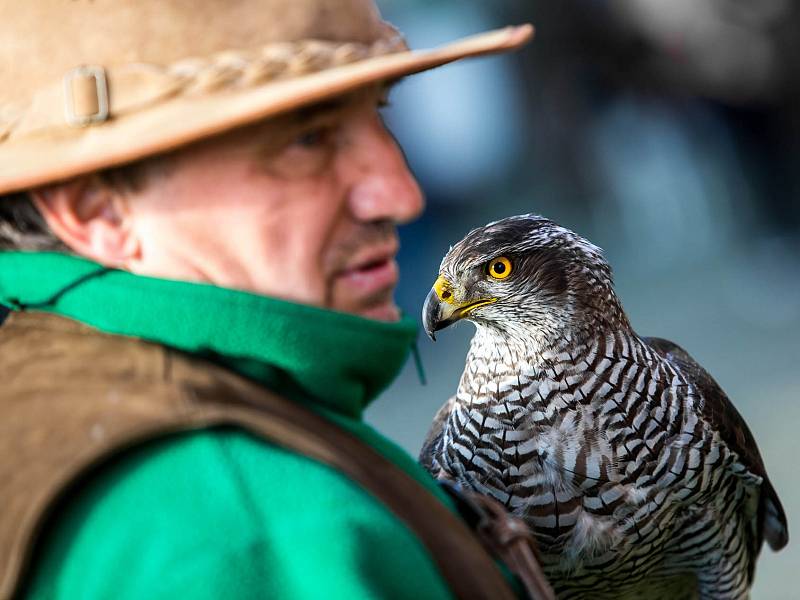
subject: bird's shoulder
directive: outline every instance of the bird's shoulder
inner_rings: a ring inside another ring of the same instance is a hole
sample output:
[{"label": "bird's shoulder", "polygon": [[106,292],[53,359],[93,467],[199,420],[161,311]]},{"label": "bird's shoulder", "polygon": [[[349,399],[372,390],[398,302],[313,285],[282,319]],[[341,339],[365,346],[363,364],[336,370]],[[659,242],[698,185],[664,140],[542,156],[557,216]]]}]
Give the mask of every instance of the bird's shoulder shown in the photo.
[{"label": "bird's shoulder", "polygon": [[665,339],[653,337],[642,337],[643,341],[658,354],[672,364],[697,391],[701,398],[700,408],[702,417],[719,435],[721,440],[729,449],[737,454],[742,465],[749,471],[762,479],[761,491],[762,505],[761,520],[767,540],[773,549],[778,549],[787,543],[788,537],[786,517],[780,501],[769,479],[755,439],[745,421],[732,402],[713,377],[685,350],[675,343]]}]

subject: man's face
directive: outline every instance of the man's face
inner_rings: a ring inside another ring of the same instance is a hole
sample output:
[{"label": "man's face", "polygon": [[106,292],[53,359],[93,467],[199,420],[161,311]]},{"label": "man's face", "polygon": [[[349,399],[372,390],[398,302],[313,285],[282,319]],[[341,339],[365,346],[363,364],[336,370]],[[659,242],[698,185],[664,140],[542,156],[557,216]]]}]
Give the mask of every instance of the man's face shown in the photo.
[{"label": "man's face", "polygon": [[125,201],[126,218],[139,245],[137,257],[126,265],[133,271],[148,275],[212,283],[383,320],[396,320],[400,315],[392,297],[399,273],[394,258],[399,246],[395,225],[416,218],[424,207],[421,192],[391,134],[386,129],[377,110],[386,91],[376,86],[326,105],[284,116],[192,146],[170,157],[164,174]]}]

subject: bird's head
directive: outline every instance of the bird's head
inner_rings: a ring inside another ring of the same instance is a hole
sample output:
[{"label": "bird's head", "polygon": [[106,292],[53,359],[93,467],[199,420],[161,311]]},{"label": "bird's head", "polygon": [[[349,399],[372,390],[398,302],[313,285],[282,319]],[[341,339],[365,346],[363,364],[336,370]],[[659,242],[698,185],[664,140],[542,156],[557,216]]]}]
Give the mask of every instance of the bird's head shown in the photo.
[{"label": "bird's head", "polygon": [[441,264],[438,277],[424,304],[423,323],[427,334],[435,340],[434,332],[462,319],[466,319],[506,334],[558,336],[568,331],[576,334],[596,326],[628,324],[614,291],[611,270],[600,249],[576,234],[543,217],[532,215],[522,215],[503,219],[473,230],[448,251]]}]

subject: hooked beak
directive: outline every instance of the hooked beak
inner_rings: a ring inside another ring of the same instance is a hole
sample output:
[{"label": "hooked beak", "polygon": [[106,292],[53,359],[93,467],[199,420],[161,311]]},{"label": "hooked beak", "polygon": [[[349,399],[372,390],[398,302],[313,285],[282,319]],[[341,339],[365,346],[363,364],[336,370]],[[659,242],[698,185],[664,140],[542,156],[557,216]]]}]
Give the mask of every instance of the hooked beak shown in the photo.
[{"label": "hooked beak", "polygon": [[435,332],[446,327],[467,316],[476,308],[495,302],[496,298],[483,299],[474,301],[462,302],[456,301],[451,284],[444,277],[439,276],[424,302],[422,314],[423,326],[427,335],[435,342]]}]

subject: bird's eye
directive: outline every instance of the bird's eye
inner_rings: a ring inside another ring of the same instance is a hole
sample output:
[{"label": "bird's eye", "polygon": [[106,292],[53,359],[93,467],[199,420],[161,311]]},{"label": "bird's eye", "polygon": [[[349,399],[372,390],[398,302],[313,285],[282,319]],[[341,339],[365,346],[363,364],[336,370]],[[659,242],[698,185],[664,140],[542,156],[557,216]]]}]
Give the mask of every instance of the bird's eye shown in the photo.
[{"label": "bird's eye", "polygon": [[492,260],[488,263],[488,274],[495,279],[505,279],[512,273],[512,262],[506,257],[499,257]]}]

